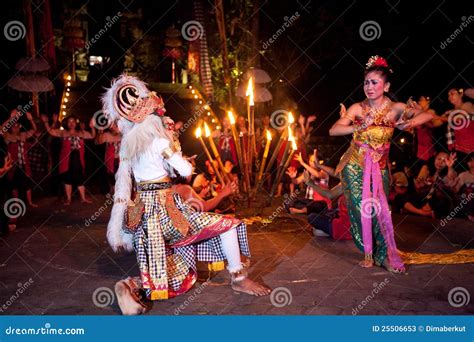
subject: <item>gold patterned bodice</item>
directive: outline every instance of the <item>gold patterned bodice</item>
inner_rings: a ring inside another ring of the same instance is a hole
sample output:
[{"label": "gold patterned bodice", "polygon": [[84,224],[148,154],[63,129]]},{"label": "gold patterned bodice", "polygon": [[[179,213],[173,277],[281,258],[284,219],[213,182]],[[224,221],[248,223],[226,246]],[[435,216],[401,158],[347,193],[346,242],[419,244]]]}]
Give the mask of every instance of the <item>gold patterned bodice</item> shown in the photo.
[{"label": "gold patterned bodice", "polygon": [[[353,141],[363,144],[366,144],[375,149],[379,148],[383,145],[389,143],[394,131],[395,121],[389,119],[388,116],[392,107],[390,102],[381,110],[371,111],[366,99],[366,101],[361,103],[364,115],[364,117],[373,116],[373,123],[366,129],[353,133]],[[360,120],[356,120],[355,124],[361,124]]]},{"label": "gold patterned bodice", "polygon": [[[363,166],[366,148],[362,147],[363,145],[367,145],[374,150],[383,151],[377,160],[381,168],[387,167],[388,148],[386,148],[390,142],[395,126],[395,121],[388,118],[390,112],[392,107],[391,102],[387,103],[381,110],[372,110],[369,106],[367,100],[366,100],[361,103],[364,118],[368,118],[369,116],[373,116],[373,121],[369,127],[353,133],[353,140],[349,148],[341,158],[340,162],[336,170],[338,172],[342,170],[347,163],[356,164],[363,168]],[[362,125],[362,120],[356,119],[354,124],[358,125]]]}]

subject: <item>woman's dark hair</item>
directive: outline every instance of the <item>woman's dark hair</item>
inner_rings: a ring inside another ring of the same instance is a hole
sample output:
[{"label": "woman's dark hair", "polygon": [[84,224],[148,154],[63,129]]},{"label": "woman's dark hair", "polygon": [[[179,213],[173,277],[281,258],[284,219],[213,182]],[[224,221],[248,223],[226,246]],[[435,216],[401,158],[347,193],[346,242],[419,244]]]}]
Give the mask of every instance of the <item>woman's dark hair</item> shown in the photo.
[{"label": "woman's dark hair", "polygon": [[184,177],[183,177],[180,175],[176,176],[178,177],[172,178],[172,183],[175,184],[185,184],[189,185],[190,182]]},{"label": "woman's dark hair", "polygon": [[366,77],[369,73],[374,72],[379,72],[382,76],[383,77],[385,82],[391,82],[392,72],[392,70],[388,67],[378,65],[374,65],[374,66],[367,68],[364,72],[364,77]]},{"label": "woman's dark hair", "polygon": [[465,95],[464,93],[464,89],[461,87],[452,87],[448,90],[448,94],[453,90],[457,92],[460,96],[461,94],[461,99],[463,103],[468,102],[470,102],[470,98]]},{"label": "woman's dark hair", "polygon": [[[428,168],[429,172],[429,175],[432,176],[434,175],[436,171],[435,162],[436,157],[441,153],[444,153],[449,155],[447,152],[443,151],[439,151],[432,157],[428,160],[426,164]],[[442,177],[442,178],[446,176],[448,172],[448,167],[446,166],[440,171],[439,176]]]},{"label": "woman's dark hair", "polygon": [[68,123],[69,119],[73,119],[74,120],[76,124],[75,129],[77,130],[79,127],[78,118],[73,115],[69,115],[63,119],[60,124],[66,131],[68,128],[67,121]]}]

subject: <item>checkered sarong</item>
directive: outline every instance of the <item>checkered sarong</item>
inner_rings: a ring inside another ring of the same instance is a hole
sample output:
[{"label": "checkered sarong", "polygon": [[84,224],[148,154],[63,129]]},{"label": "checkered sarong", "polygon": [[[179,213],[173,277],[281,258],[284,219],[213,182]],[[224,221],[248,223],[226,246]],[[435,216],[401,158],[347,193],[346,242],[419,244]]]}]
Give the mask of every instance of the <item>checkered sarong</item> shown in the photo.
[{"label": "checkered sarong", "polygon": [[18,156],[17,163],[20,167],[24,167],[25,163],[26,165],[25,154],[25,142],[21,141],[19,141],[18,143],[17,141],[18,147]]},{"label": "checkered sarong", "polygon": [[38,142],[29,148],[28,153],[28,157],[30,164],[31,169],[33,173],[46,173],[48,170],[48,161],[49,157],[48,152],[44,146],[39,142]]},{"label": "checkered sarong", "polygon": [[455,149],[455,137],[454,130],[448,124],[447,128],[446,137],[447,141],[447,145],[450,151]]},{"label": "checkered sarong", "polygon": [[[225,260],[219,235],[232,228],[237,229],[240,250],[243,255],[250,257],[250,253],[247,238],[246,225],[242,222],[230,217],[212,213],[196,211],[190,204],[185,202],[178,193],[173,193],[173,189],[139,191],[141,200],[145,203],[145,212],[141,222],[134,235],[134,248],[136,252],[143,286],[151,299],[167,299],[168,288],[174,291],[179,289],[190,270],[196,272],[196,260],[212,262]],[[167,199],[170,200],[170,196],[179,212],[179,218],[172,212],[167,210]],[[180,224],[186,224],[188,228],[187,235],[183,236],[179,228]],[[186,241],[203,235],[207,238],[186,244]],[[223,225],[227,225],[224,230],[220,229]],[[180,245],[174,248],[173,245]]]}]

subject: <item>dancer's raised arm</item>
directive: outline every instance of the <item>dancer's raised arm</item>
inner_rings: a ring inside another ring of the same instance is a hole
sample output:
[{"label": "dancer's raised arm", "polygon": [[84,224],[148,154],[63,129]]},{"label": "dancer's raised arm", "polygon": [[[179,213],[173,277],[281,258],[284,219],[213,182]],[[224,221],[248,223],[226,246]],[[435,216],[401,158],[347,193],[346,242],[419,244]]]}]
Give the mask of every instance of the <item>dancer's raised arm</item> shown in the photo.
[{"label": "dancer's raised arm", "polygon": [[361,107],[359,103],[356,103],[349,107],[348,112],[341,110],[341,116],[339,120],[333,125],[329,131],[330,136],[338,136],[351,134],[358,130],[359,126],[352,124],[355,120],[356,116],[360,115],[361,111]]}]

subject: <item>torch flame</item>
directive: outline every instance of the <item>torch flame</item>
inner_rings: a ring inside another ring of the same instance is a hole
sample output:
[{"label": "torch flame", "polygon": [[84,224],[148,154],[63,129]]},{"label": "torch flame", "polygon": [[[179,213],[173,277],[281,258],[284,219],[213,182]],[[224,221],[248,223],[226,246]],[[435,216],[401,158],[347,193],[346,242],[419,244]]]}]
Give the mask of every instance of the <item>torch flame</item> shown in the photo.
[{"label": "torch flame", "polygon": [[201,128],[202,127],[198,127],[195,132],[195,134],[196,138],[200,138],[202,133]]},{"label": "torch flame", "polygon": [[271,141],[272,139],[272,138],[271,134],[269,130],[266,130],[266,134],[267,140]]},{"label": "torch flame", "polygon": [[293,139],[292,142],[292,148],[295,152],[297,149],[297,147],[295,139]]},{"label": "torch flame", "polygon": [[288,141],[294,141],[294,137],[292,133],[291,127],[289,125],[288,128]]},{"label": "torch flame", "polygon": [[206,138],[210,136],[211,135],[210,130],[207,124],[208,123],[204,123],[205,136]]},{"label": "torch flame", "polygon": [[254,105],[254,96],[253,85],[253,81],[252,77],[250,77],[247,88],[246,92],[246,96],[249,96],[249,105],[252,106]]},{"label": "torch flame", "polygon": [[227,113],[228,115],[228,117],[230,121],[231,125],[234,125],[235,123],[236,122],[233,114],[232,111],[229,110]]},{"label": "torch flame", "polygon": [[293,114],[290,112],[288,114],[288,120],[289,124],[293,124],[295,121]]}]

